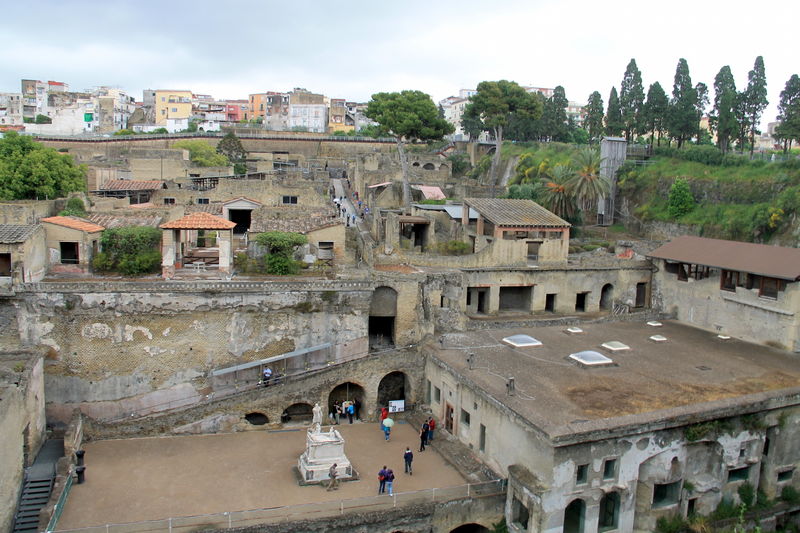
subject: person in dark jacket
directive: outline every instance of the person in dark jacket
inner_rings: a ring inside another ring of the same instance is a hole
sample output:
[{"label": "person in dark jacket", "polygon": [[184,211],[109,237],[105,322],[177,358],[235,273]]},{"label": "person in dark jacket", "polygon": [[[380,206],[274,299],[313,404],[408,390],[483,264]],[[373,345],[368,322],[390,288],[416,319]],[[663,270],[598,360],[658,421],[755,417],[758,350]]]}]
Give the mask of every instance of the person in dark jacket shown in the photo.
[{"label": "person in dark jacket", "polygon": [[413,453],[408,446],[403,456],[404,461],[405,465],[405,473],[410,474],[408,475],[413,475],[412,469]]}]

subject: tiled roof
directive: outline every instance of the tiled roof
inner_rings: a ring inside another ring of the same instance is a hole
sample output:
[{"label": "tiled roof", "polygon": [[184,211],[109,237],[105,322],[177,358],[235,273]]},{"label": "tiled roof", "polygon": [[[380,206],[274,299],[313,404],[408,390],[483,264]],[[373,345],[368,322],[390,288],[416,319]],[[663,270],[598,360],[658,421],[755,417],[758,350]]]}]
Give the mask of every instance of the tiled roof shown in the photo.
[{"label": "tiled roof", "polygon": [[473,198],[466,198],[464,203],[475,209],[487,220],[497,226],[547,227],[570,227],[570,224],[553,213],[531,200],[519,199]]},{"label": "tiled roof", "polygon": [[197,213],[201,212],[208,213],[214,215],[221,216],[223,212],[223,204],[218,202],[206,204],[192,204],[185,207],[185,213]]},{"label": "tiled roof", "polygon": [[2,224],[0,227],[0,244],[12,244],[25,242],[34,232],[39,226],[35,225],[8,225]]},{"label": "tiled roof", "polygon": [[45,222],[89,233],[93,233],[105,230],[104,227],[93,223],[79,217],[67,216],[55,216],[41,219],[41,222]]},{"label": "tiled roof", "polygon": [[155,190],[163,188],[164,182],[160,180],[108,180],[100,186],[100,190]]},{"label": "tiled roof", "polygon": [[436,200],[447,199],[440,187],[435,186],[413,185],[412,184],[411,188],[421,191],[425,199],[429,199]]},{"label": "tiled roof", "polygon": [[195,212],[187,215],[179,219],[168,222],[159,226],[163,229],[195,229],[212,230],[216,229],[225,230],[232,229],[237,225],[233,222],[204,212]]},{"label": "tiled roof", "polygon": [[137,226],[143,226],[158,227],[162,220],[162,217],[157,215],[125,216],[118,216],[107,214],[103,214],[95,213],[88,216],[91,221],[108,229]]},{"label": "tiled roof", "polygon": [[285,219],[258,219],[253,221],[250,228],[250,232],[257,232],[278,231],[298,233],[304,234],[325,228],[343,224],[343,222],[336,217],[323,217],[318,217],[301,218]]},{"label": "tiled roof", "polygon": [[678,262],[695,264],[789,280],[800,280],[800,249],[767,245],[690,236],[680,236],[651,252],[648,256]]},{"label": "tiled roof", "polygon": [[252,203],[256,204],[260,206],[264,204],[258,201],[244,196],[239,196],[241,197],[234,198],[221,203],[223,204],[221,205],[225,205],[236,202],[240,200],[245,200]]}]

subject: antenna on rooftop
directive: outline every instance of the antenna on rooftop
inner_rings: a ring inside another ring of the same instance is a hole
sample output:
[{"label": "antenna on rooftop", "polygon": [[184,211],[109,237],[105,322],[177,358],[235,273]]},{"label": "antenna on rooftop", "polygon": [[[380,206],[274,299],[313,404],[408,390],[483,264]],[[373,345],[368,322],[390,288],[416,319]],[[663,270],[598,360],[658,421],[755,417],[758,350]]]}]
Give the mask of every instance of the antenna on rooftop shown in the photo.
[{"label": "antenna on rooftop", "polygon": [[507,392],[509,396],[514,396],[515,394],[515,379],[513,376],[507,378]]}]

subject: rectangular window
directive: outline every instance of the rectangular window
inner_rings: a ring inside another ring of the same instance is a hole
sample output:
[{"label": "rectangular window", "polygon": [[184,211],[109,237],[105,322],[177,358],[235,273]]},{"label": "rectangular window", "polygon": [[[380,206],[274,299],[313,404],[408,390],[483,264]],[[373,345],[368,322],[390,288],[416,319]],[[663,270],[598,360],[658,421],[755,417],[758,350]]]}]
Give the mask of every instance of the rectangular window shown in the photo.
[{"label": "rectangular window", "polygon": [[679,500],[681,482],[680,480],[672,483],[662,484],[655,484],[654,486],[652,507],[655,508],[666,507],[672,505],[677,504]]},{"label": "rectangular window", "polygon": [[60,242],[60,250],[61,258],[60,262],[63,264],[79,264],[79,243],[75,242]]},{"label": "rectangular window", "polygon": [[204,205],[210,204],[209,203],[209,198],[198,198],[197,200],[197,204]]},{"label": "rectangular window", "polygon": [[434,401],[438,403],[441,401],[441,389],[438,387],[434,386]]},{"label": "rectangular window", "polygon": [[519,529],[526,531],[528,528],[529,516],[529,512],[527,508],[515,495],[512,500],[512,522],[517,525]]},{"label": "rectangular window", "polygon": [[171,108],[171,112],[175,113],[177,112],[177,108],[173,108],[175,107]]},{"label": "rectangular window", "polygon": [[777,481],[780,482],[790,482],[792,481],[793,473],[794,469],[789,469],[791,470],[786,470],[778,473],[777,477]]},{"label": "rectangular window", "polygon": [[744,481],[749,478],[749,473],[750,467],[748,466],[732,469],[728,471],[728,482]]},{"label": "rectangular window", "polygon": [[175,198],[165,198],[163,199],[164,205],[173,205],[177,202],[175,202]]},{"label": "rectangular window", "polygon": [[765,277],[761,277],[761,283],[759,293],[759,297],[771,299],[778,299],[778,293],[781,289],[781,280],[773,278]]},{"label": "rectangular window", "polygon": [[615,478],[616,474],[616,469],[617,459],[608,459],[604,462],[603,473],[603,480],[611,479]]},{"label": "rectangular window", "polygon": [[299,202],[297,196],[282,196],[282,204],[287,205],[295,205]]},{"label": "rectangular window", "polygon": [[465,425],[465,426],[469,426],[470,424],[470,413],[463,409],[461,409],[461,423]]},{"label": "rectangular window", "polygon": [[479,451],[481,452],[485,452],[486,448],[486,427],[482,424],[480,424],[479,441]]},{"label": "rectangular window", "polygon": [[584,484],[588,482],[588,474],[589,464],[580,464],[582,465],[577,465],[576,470],[576,484]]},{"label": "rectangular window", "polygon": [[432,393],[431,395],[432,389],[432,385],[430,381],[426,379],[426,403],[430,404],[431,403]]}]

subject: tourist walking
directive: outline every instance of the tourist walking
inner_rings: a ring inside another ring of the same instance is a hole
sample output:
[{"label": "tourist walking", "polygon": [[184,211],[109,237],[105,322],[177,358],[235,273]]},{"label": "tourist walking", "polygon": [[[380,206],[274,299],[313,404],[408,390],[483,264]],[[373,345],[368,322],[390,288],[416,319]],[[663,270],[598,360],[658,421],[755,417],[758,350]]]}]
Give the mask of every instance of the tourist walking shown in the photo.
[{"label": "tourist walking", "polygon": [[348,402],[347,411],[347,416],[349,420],[349,423],[352,424],[353,422],[355,412],[355,408],[353,402]]},{"label": "tourist walking", "polygon": [[354,407],[354,411],[356,420],[360,420],[360,415],[361,403],[360,401],[357,397],[353,403]]},{"label": "tourist walking", "polygon": [[420,447],[419,452],[425,451],[426,439],[427,435],[427,431],[421,429],[420,432]]},{"label": "tourist walking", "polygon": [[378,473],[379,487],[378,494],[383,494],[385,490],[386,484],[386,480],[387,468],[385,464],[382,469]]},{"label": "tourist walking", "polygon": [[387,441],[390,441],[391,426],[384,425],[383,428],[384,433],[386,442]]},{"label": "tourist walking", "polygon": [[427,439],[428,443],[432,442],[434,437],[434,432],[436,424],[436,423],[433,417],[430,417],[428,420],[429,429],[428,433],[428,437]]},{"label": "tourist walking", "polygon": [[382,431],[383,428],[383,422],[388,416],[388,410],[386,407],[382,407],[380,411],[379,420],[379,426]]},{"label": "tourist walking", "polygon": [[392,469],[388,469],[386,472],[386,488],[388,492],[388,493],[391,497],[393,494],[393,482],[395,478]]},{"label": "tourist walking", "polygon": [[340,422],[340,418],[342,414],[342,411],[341,402],[337,401],[335,404],[335,414],[336,422],[337,426]]},{"label": "tourist walking", "polygon": [[403,456],[405,467],[405,473],[410,474],[408,475],[413,475],[412,469],[413,453],[408,446],[405,451]]},{"label": "tourist walking", "polygon": [[425,420],[421,428],[421,437],[424,437],[425,442],[426,446],[428,444],[429,426],[428,422],[429,421]]},{"label": "tourist walking", "polygon": [[334,490],[338,490],[337,468],[337,464],[335,463],[329,468],[329,476],[330,480],[327,489],[329,491]]}]

